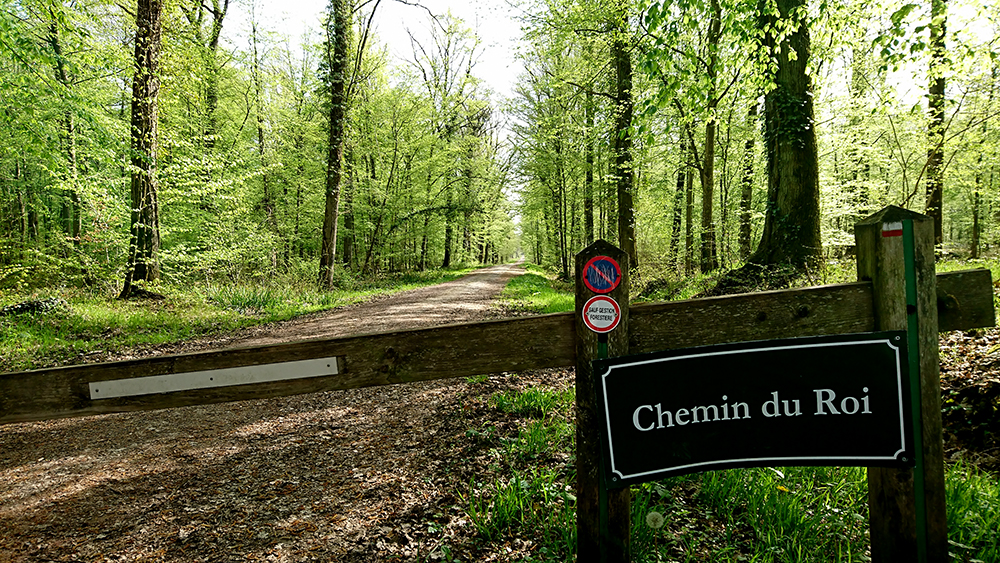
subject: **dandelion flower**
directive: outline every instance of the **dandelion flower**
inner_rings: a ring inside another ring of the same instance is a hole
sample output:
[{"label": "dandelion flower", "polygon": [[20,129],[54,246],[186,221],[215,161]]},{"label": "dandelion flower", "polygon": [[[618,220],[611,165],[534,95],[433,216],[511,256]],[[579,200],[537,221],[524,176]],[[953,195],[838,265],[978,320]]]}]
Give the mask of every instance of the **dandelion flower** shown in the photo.
[{"label": "dandelion flower", "polygon": [[654,511],[647,513],[646,522],[649,527],[654,529],[658,529],[664,526],[665,521],[665,517],[661,513]]}]

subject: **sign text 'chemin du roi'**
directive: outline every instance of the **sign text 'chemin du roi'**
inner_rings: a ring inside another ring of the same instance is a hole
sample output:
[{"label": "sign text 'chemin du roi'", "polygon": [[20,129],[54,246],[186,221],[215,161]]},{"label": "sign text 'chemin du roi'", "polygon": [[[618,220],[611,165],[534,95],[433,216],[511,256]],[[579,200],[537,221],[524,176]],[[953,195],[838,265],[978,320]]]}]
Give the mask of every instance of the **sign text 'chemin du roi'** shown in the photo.
[{"label": "sign text 'chemin du roi'", "polygon": [[905,332],[883,332],[756,342],[685,349],[646,355],[594,361],[607,486],[620,487],[668,476],[731,467],[756,467],[781,465],[908,466],[913,464],[912,429]]}]

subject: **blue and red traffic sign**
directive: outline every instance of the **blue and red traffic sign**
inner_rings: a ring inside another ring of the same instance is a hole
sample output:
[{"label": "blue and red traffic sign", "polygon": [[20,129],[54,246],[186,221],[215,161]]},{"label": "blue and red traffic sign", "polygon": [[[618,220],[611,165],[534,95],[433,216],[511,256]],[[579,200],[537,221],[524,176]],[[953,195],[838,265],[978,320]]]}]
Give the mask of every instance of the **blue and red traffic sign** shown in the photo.
[{"label": "blue and red traffic sign", "polygon": [[582,277],[585,285],[592,291],[603,294],[611,292],[620,284],[622,277],[621,267],[616,260],[608,256],[595,256],[587,262],[584,268]]}]

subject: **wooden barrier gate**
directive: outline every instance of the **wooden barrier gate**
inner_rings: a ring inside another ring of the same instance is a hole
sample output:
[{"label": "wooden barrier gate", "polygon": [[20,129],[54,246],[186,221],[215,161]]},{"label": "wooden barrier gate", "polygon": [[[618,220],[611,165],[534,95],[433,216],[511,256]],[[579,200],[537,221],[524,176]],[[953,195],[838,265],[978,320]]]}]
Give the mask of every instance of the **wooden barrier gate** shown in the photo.
[{"label": "wooden barrier gate", "polygon": [[[615,250],[608,243],[598,242],[577,255],[577,312],[395,332],[325,339],[89,365],[0,374],[0,424],[217,403],[437,379],[577,365],[578,466],[578,561],[628,560],[628,492],[615,493],[608,502],[609,534],[600,540],[598,458],[590,363],[605,346],[611,356],[735,342],[893,330],[916,330],[921,344],[919,357],[924,425],[922,440],[923,464],[915,470],[873,469],[869,471],[872,554],[874,561],[947,561],[938,375],[937,332],[995,326],[993,288],[989,270],[973,270],[935,275],[931,218],[891,206],[856,226],[859,282],[855,283],[674,302],[627,306],[628,264],[623,264],[623,280],[608,293],[623,301],[620,324],[601,338],[579,320],[582,298],[588,295],[579,277],[589,258]],[[917,511],[913,486],[923,489],[925,522]],[[906,230],[908,236],[887,236],[886,225]],[[914,287],[907,288],[907,268],[915,272]]]}]

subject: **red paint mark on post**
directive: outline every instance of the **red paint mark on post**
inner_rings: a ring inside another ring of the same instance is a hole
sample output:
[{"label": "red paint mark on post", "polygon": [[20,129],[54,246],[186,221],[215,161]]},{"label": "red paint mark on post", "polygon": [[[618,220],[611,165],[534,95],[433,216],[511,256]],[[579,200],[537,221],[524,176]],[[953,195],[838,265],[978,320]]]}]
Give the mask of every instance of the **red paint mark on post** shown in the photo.
[{"label": "red paint mark on post", "polygon": [[882,226],[881,236],[884,238],[891,237],[898,237],[903,235],[903,224],[900,220],[896,222],[885,222]]}]

